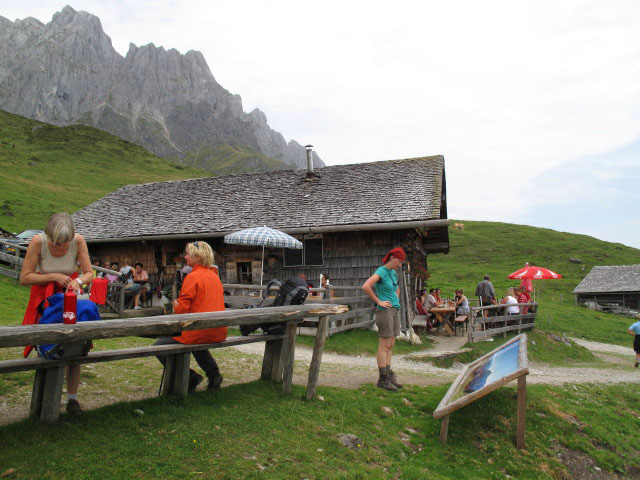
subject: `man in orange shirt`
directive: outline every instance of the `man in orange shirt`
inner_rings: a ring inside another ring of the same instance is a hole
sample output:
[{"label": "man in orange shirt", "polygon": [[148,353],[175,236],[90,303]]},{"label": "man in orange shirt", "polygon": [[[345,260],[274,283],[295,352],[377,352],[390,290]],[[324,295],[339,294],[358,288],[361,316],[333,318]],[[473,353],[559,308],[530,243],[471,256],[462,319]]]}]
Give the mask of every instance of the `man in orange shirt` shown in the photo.
[{"label": "man in orange shirt", "polygon": [[[216,269],[212,267],[214,258],[212,248],[205,242],[199,241],[187,244],[185,251],[185,262],[194,269],[185,278],[178,299],[174,300],[173,307],[174,313],[178,314],[220,311],[224,311],[224,297],[223,288]],[[185,331],[179,336],[171,338],[163,338],[156,341],[154,345],[216,343],[224,341],[227,335],[227,327]],[[209,350],[193,351],[194,357],[199,365],[206,374],[209,380],[207,389],[219,389],[223,379],[216,362]],[[193,392],[202,381],[203,377],[190,368],[190,373],[188,391]],[[157,356],[161,363],[165,364],[166,356]]]}]

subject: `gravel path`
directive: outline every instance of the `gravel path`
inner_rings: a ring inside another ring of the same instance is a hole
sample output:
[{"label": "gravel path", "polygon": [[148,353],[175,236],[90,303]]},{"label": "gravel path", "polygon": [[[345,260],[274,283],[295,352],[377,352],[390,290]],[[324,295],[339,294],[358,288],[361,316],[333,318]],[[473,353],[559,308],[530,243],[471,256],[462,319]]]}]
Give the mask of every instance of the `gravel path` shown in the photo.
[{"label": "gravel path", "polygon": [[[593,342],[572,338],[572,340],[594,352],[600,352],[606,354],[626,355],[630,358],[628,363],[611,363],[611,368],[579,367],[562,367],[530,362],[529,383],[559,385],[569,383],[600,383],[604,384],[627,383],[640,383],[640,370],[632,367],[633,360],[632,349],[622,346]],[[377,372],[375,356],[350,356],[324,352],[322,359],[323,366],[320,376],[320,383],[356,387],[367,378],[374,378]],[[396,355],[393,360],[394,370],[410,377],[412,383],[425,385],[451,382],[461,370],[462,365],[454,363],[453,367],[448,369],[435,367],[433,364],[410,360],[407,355]],[[435,337],[436,344],[427,350],[410,354],[430,353],[446,351],[458,351],[466,342],[466,337]],[[296,346],[295,361],[310,363],[312,356],[312,348]],[[235,347],[242,353],[262,355],[265,346],[257,343]],[[343,378],[341,382],[336,380],[336,369]],[[331,373],[323,382],[324,372]],[[606,362],[607,356],[602,357]],[[497,347],[500,342],[495,341]]]}]

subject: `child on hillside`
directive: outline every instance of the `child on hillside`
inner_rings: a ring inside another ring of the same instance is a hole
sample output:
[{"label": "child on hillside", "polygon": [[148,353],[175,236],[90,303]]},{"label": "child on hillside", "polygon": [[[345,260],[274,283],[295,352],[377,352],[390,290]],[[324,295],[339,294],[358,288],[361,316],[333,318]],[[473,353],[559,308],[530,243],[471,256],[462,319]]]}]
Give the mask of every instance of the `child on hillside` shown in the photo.
[{"label": "child on hillside", "polygon": [[634,336],[634,349],[636,356],[636,360],[634,365],[637,369],[639,365],[640,365],[640,313],[636,316],[639,320],[629,327],[628,332],[630,335]]}]

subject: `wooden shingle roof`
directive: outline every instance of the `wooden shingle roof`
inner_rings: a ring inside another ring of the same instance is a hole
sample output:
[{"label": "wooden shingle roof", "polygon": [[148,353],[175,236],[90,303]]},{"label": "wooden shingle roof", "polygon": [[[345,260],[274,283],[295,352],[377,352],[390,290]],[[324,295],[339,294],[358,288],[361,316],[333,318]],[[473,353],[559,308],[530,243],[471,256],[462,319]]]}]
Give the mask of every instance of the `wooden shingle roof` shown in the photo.
[{"label": "wooden shingle roof", "polygon": [[444,176],[444,159],[441,155],[411,159],[331,166],[314,170],[317,175],[308,181],[307,170],[287,170],[256,174],[247,174],[130,185],[120,188],[73,214],[77,230],[89,241],[138,237],[197,234],[213,234],[264,225],[279,229],[428,220],[440,218]]},{"label": "wooden shingle roof", "polygon": [[636,265],[600,266],[594,266],[590,272],[574,290],[573,294],[628,292],[640,292],[640,264]]}]

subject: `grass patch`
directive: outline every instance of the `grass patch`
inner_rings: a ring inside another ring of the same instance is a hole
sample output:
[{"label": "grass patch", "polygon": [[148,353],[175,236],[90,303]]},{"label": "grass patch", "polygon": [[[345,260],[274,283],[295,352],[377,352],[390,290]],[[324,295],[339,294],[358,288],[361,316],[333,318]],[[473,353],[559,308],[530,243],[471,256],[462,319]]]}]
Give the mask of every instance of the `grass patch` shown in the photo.
[{"label": "grass patch", "polygon": [[2,194],[0,201],[1,227],[7,230],[19,232],[28,228],[42,228],[51,214],[63,211],[72,213],[124,185],[159,181],[205,177],[212,174],[203,170],[185,167],[157,157],[138,146],[92,127],[78,125],[58,127],[0,111],[0,190]]},{"label": "grass patch", "polygon": [[[599,387],[581,386],[574,388],[530,386],[528,390],[529,409],[526,452],[514,450],[516,396],[513,388],[503,388],[452,415],[447,446],[438,443],[439,423],[430,416],[447,387],[408,387],[399,395],[383,393],[369,385],[359,389],[319,388],[319,392],[327,401],[303,402],[303,389],[296,386],[292,396],[283,397],[278,386],[259,381],[222,389],[218,392],[201,392],[182,400],[159,398],[110,406],[89,412],[78,419],[66,417],[56,426],[39,425],[26,421],[0,428],[0,466],[16,469],[11,478],[73,479],[130,478],[360,478],[364,479],[483,478],[566,478],[567,473],[552,447],[557,444],[586,453],[607,471],[625,472],[640,467],[638,446],[640,421],[637,409],[640,393],[634,386]],[[336,437],[341,433],[353,433],[363,441],[361,449],[353,450],[341,446]],[[382,407],[392,408],[394,415],[383,414]],[[24,453],[38,451],[37,459]],[[137,416],[134,409],[141,409],[145,414]]]}]

